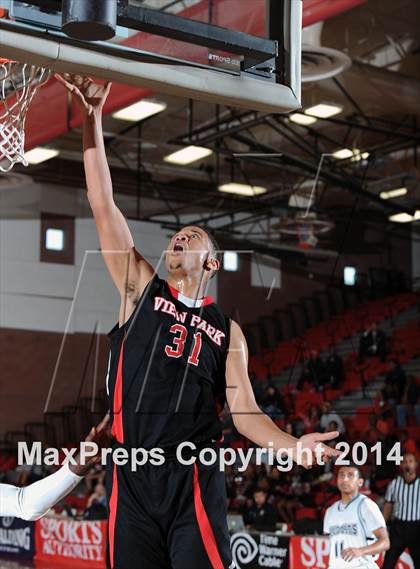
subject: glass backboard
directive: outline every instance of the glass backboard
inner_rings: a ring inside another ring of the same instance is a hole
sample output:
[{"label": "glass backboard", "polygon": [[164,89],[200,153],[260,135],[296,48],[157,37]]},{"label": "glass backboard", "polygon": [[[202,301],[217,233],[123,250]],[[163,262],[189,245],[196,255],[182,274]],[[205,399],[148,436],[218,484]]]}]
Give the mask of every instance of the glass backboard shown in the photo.
[{"label": "glass backboard", "polygon": [[302,0],[296,0],[126,0],[118,0],[118,24],[115,37],[109,41],[83,42],[68,37],[61,30],[61,2],[57,0],[34,0],[30,3],[11,0],[0,0],[0,8],[7,10],[6,18],[0,19],[0,32],[1,56],[24,62],[50,66],[54,71],[94,75],[101,78],[219,104],[269,112],[287,112],[300,107],[300,72]]}]

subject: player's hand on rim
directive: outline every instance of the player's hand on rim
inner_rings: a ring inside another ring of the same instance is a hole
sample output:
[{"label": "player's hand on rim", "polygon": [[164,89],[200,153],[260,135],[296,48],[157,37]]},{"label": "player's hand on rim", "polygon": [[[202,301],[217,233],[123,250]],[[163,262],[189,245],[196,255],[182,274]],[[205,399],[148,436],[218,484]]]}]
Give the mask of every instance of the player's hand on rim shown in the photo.
[{"label": "player's hand on rim", "polygon": [[73,95],[83,116],[91,116],[95,111],[99,112],[102,111],[103,106],[111,89],[112,83],[108,81],[104,84],[94,81],[92,78],[79,75],[65,73],[63,74],[55,74],[55,78]]},{"label": "player's hand on rim", "polygon": [[321,464],[324,464],[334,458],[336,458],[342,455],[342,453],[336,449],[325,444],[324,441],[328,441],[336,439],[339,435],[339,431],[331,431],[333,432],[321,433],[316,432],[304,435],[298,439],[298,444],[300,447],[300,454],[297,447],[292,455],[296,463],[309,470],[311,467],[322,459]]}]

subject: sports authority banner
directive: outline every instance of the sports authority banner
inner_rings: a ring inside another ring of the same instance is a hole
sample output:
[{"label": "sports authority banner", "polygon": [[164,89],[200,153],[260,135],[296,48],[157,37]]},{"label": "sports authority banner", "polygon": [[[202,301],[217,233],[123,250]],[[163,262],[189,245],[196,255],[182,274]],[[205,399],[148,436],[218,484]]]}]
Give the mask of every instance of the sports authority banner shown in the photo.
[{"label": "sports authority banner", "polygon": [[288,569],[289,565],[288,553],[289,547],[289,537],[265,533],[258,533],[238,532],[231,535],[231,549],[236,569],[274,568],[279,569]]},{"label": "sports authority banner", "polygon": [[294,536],[290,538],[289,561],[289,567],[295,569],[306,569],[310,568],[325,569],[328,567],[329,548],[329,541],[327,538],[309,537]]},{"label": "sports authority banner", "polygon": [[0,555],[15,556],[20,558],[31,559],[33,558],[35,550],[34,529],[34,522],[26,521],[12,517],[0,517]]},{"label": "sports authority banner", "polygon": [[[327,569],[328,565],[329,547],[329,542],[328,538],[318,537],[308,537],[294,536],[290,538],[289,569],[309,569],[307,568]],[[395,569],[415,569],[413,561],[408,553],[404,552],[401,556],[397,564]],[[383,556],[377,562],[380,567],[382,566]]]},{"label": "sports authority banner", "polygon": [[63,562],[74,565],[76,561],[78,566],[85,564],[90,568],[101,569],[106,567],[107,521],[78,521],[46,517],[36,522],[36,560]]}]

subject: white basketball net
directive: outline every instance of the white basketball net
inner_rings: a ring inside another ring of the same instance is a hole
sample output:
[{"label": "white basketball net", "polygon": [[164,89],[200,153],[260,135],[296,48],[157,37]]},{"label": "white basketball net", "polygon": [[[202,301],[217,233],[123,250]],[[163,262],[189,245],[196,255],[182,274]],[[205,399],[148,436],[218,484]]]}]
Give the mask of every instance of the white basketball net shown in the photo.
[{"label": "white basketball net", "polygon": [[28,165],[24,155],[25,132],[25,122],[28,109],[38,88],[49,79],[50,71],[46,68],[14,62],[1,62],[0,67],[0,171],[7,172],[11,170],[16,163],[22,163],[24,167]]}]

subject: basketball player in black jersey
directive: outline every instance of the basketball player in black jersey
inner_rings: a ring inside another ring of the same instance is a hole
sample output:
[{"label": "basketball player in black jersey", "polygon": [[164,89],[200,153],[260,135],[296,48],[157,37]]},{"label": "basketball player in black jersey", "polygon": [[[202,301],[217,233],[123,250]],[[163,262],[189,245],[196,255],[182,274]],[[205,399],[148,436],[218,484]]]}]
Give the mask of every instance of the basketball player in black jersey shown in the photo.
[{"label": "basketball player in black jersey", "polygon": [[[227,400],[237,430],[261,447],[290,448],[295,456],[298,440],[280,430],[258,407],[248,378],[246,341],[238,324],[226,318],[213,300],[205,294],[209,279],[220,267],[212,237],[201,227],[190,226],[182,228],[171,237],[165,257],[167,280],[159,279],[154,269],[135,248],[127,222],[113,200],[112,184],[105,153],[101,121],[102,109],[111,85],[100,85],[87,78],[67,75],[59,79],[74,96],[83,116],[84,160],[89,202],[95,219],[103,255],[111,276],[121,295],[119,323],[110,333],[111,349],[108,379],[111,412],[113,416],[112,431],[118,448],[164,448],[166,459],[164,465],[153,465],[150,461],[133,473],[128,466],[110,465],[108,485],[110,557],[114,569],[233,569],[227,522],[225,480],[218,464],[207,466],[198,461],[190,465],[184,465],[174,457],[177,446],[186,441],[192,441],[197,448],[213,446],[221,436],[221,425],[218,418],[218,405]],[[320,444],[327,458],[339,453],[321,442],[337,438],[338,432],[325,434],[313,433],[300,438],[301,445],[313,454]]]}]

